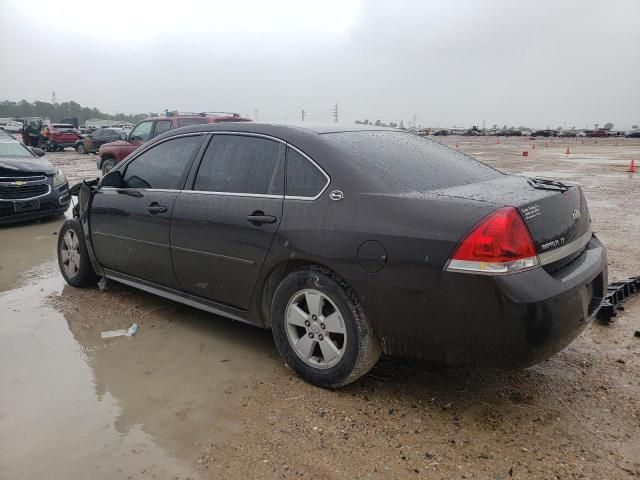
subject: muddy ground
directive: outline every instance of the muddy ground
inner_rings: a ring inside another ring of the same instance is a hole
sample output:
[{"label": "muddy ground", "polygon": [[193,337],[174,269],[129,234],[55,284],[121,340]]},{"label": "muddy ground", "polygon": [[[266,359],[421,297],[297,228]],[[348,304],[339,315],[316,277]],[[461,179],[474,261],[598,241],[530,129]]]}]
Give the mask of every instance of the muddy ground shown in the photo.
[{"label": "muddy ground", "polygon": [[[388,478],[629,478],[640,475],[640,339],[633,335],[640,327],[640,298],[632,299],[613,325],[592,324],[582,336],[561,354],[529,370],[510,372],[443,369],[424,363],[384,358],[372,372],[354,384],[337,391],[320,390],[299,380],[280,360],[269,333],[112,283],[105,289],[76,290],[63,284],[54,259],[59,219],[0,228],[0,479],[101,479]],[[627,139],[544,140],[448,137],[439,140],[505,171],[581,182],[590,202],[594,229],[608,248],[611,281],[640,274],[640,173],[625,173],[631,158],[640,164],[640,141]],[[96,175],[94,157],[68,151],[46,155],[73,180]],[[99,332],[127,327],[134,321],[141,327],[135,337],[101,340]]]}]

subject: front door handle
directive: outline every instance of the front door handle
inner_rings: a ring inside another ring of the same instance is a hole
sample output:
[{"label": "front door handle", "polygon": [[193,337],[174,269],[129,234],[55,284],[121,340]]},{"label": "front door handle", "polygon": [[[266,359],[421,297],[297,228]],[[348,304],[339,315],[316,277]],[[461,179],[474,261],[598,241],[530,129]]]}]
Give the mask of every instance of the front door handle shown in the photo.
[{"label": "front door handle", "polygon": [[159,205],[157,202],[153,202],[147,207],[147,211],[153,215],[160,213],[164,213],[168,211],[166,206]]},{"label": "front door handle", "polygon": [[255,225],[266,224],[272,224],[276,222],[277,218],[273,216],[269,215],[265,215],[263,211],[256,211],[246,217],[249,222]]}]

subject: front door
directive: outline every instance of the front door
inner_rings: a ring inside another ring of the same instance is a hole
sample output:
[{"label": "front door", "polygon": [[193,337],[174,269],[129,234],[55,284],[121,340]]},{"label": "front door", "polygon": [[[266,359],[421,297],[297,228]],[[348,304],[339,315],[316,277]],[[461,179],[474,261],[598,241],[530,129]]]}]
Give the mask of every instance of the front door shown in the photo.
[{"label": "front door", "polygon": [[183,290],[201,297],[241,309],[248,309],[259,273],[282,217],[284,182],[284,144],[273,139],[239,134],[215,134],[202,158],[192,190],[185,189],[178,197],[174,206],[171,230],[172,257],[178,283]]},{"label": "front door", "polygon": [[106,268],[171,288],[177,288],[170,252],[170,221],[176,198],[183,187],[187,173],[204,136],[196,135],[172,138],[153,146],[119,168],[123,175],[123,188],[100,188],[93,199],[90,217],[90,226],[93,244],[98,261]]}]

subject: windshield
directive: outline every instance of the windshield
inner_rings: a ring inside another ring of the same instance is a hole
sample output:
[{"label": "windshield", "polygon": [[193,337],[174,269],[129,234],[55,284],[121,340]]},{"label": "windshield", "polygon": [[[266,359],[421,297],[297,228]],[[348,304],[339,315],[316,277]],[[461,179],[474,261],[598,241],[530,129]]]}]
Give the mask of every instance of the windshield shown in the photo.
[{"label": "windshield", "polygon": [[398,193],[415,191],[420,192],[489,180],[501,176],[501,173],[478,161],[459,152],[428,139],[411,134],[392,131],[361,131],[324,134],[324,138],[349,156],[353,166],[369,183],[368,188],[374,191]]},{"label": "windshield", "polygon": [[32,158],[33,156],[21,143],[13,139],[0,137],[0,157],[23,157]]}]

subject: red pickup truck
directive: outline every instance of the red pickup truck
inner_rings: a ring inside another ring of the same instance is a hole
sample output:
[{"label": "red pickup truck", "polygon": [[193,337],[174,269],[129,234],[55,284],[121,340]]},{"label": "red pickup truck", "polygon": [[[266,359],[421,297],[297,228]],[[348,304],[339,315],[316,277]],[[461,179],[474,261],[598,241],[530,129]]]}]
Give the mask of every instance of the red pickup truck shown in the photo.
[{"label": "red pickup truck", "polygon": [[104,144],[99,148],[97,160],[97,167],[104,175],[127,156],[149,140],[167,131],[177,128],[201,124],[227,122],[250,121],[250,119],[242,117],[236,113],[216,112],[214,113],[176,113],[163,116],[144,119],[131,130],[127,139]]}]

